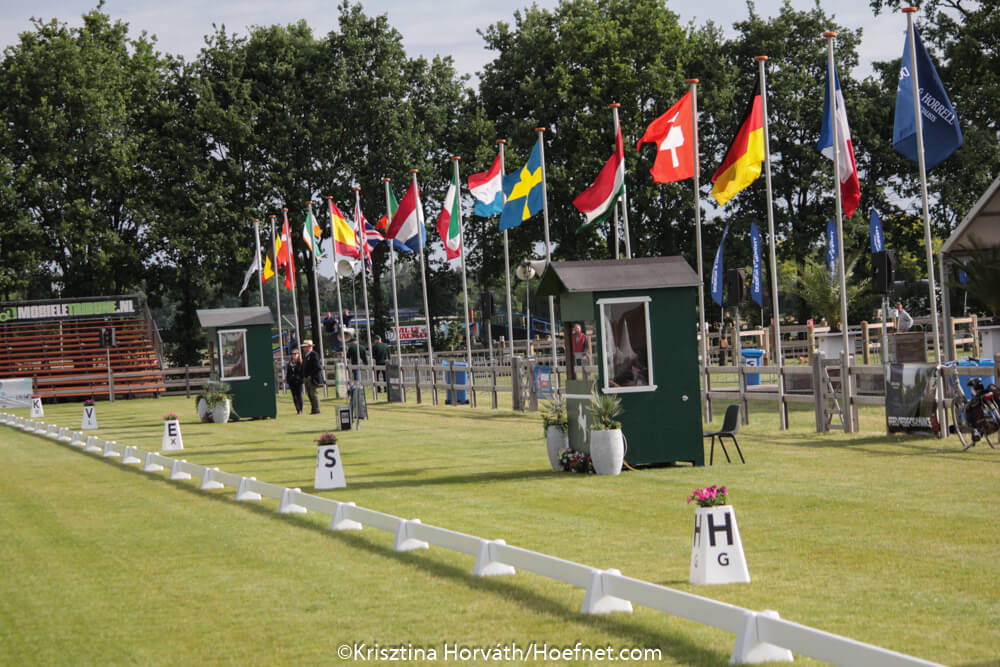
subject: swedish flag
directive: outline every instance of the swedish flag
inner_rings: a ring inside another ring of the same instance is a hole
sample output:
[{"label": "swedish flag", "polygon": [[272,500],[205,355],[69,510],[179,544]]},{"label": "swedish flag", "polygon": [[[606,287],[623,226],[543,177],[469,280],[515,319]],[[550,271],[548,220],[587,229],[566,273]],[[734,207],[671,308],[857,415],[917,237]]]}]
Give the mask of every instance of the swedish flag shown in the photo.
[{"label": "swedish flag", "polygon": [[500,221],[500,231],[516,227],[543,209],[544,203],[542,188],[541,137],[540,136],[524,167],[519,171],[504,176],[503,189],[507,200],[502,211]]}]

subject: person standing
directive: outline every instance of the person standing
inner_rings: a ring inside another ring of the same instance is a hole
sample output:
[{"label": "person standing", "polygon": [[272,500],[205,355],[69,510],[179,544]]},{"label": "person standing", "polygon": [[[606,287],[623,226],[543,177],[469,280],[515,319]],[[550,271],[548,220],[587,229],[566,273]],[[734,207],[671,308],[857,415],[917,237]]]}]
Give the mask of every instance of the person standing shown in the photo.
[{"label": "person standing", "polygon": [[[359,344],[356,334],[351,334],[346,351],[346,355],[349,362],[354,366],[363,365],[367,365],[369,360],[367,348]],[[353,378],[356,382],[359,377],[359,372],[356,368],[353,372]]]},{"label": "person standing", "polygon": [[302,349],[304,354],[303,367],[304,386],[310,401],[311,409],[310,414],[319,414],[320,410],[317,387],[324,385],[321,363],[319,355],[313,347],[313,340],[307,339],[302,342]]},{"label": "person standing", "polygon": [[291,349],[291,357],[285,369],[285,381],[291,392],[297,414],[301,414],[303,407],[302,392],[304,380],[303,362],[298,348]]},{"label": "person standing", "polygon": [[575,367],[581,368],[591,363],[591,349],[590,338],[584,332],[580,323],[574,323],[571,334],[572,354]]},{"label": "person standing", "polygon": [[914,320],[903,308],[902,303],[897,303],[896,311],[894,315],[896,320],[896,332],[906,332],[913,326]]},{"label": "person standing", "polygon": [[[375,335],[373,341],[372,355],[375,366],[385,366],[390,361],[391,355],[391,349],[382,339],[380,335]],[[386,368],[376,370],[376,382],[385,382],[386,378]],[[376,383],[375,393],[378,394],[378,387]]]}]

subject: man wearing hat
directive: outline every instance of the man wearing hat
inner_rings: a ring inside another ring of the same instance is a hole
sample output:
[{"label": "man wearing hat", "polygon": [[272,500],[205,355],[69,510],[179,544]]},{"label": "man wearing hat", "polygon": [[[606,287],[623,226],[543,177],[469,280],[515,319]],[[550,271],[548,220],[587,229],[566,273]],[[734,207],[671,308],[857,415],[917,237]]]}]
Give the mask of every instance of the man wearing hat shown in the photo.
[{"label": "man wearing hat", "polygon": [[313,341],[310,339],[305,339],[301,344],[303,355],[303,360],[302,371],[304,378],[304,384],[311,406],[311,414],[320,414],[319,400],[317,393],[317,387],[324,384],[322,371],[322,367],[319,355],[313,347]]},{"label": "man wearing hat", "polygon": [[[348,334],[348,344],[346,352],[347,358],[351,364],[356,366],[361,365],[367,365],[369,360],[368,352],[366,348],[359,343],[355,332],[351,331]],[[354,370],[353,375],[355,381],[359,380],[359,370]]]}]

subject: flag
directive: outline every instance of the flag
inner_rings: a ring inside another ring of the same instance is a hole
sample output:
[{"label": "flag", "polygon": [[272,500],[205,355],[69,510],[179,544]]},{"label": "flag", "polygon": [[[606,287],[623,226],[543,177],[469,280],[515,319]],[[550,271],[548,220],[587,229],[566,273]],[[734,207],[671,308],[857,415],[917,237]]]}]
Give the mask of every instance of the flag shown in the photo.
[{"label": "flag", "polygon": [[871,210],[869,228],[872,253],[884,251],[884,240],[881,221],[875,210]]},{"label": "flag", "polygon": [[[956,113],[944,89],[940,79],[916,29],[914,29],[917,67],[917,79],[920,89],[925,168],[929,170],[951,155],[964,142]],[[913,162],[920,162],[917,150],[916,121],[914,116],[913,87],[910,70],[910,43],[908,35],[904,47],[897,92],[893,133],[893,148]]]},{"label": "flag", "polygon": [[255,256],[255,257],[251,265],[245,275],[241,289],[238,295],[242,295],[246,290],[248,288],[249,282],[253,274],[258,270],[259,264],[259,256]]},{"label": "flag", "polygon": [[286,215],[283,225],[280,239],[281,245],[281,251],[276,260],[279,268],[283,266],[285,269],[285,275],[284,284],[287,289],[294,290],[296,282],[296,272],[290,243],[291,233],[289,222]]},{"label": "flag", "polygon": [[445,245],[447,260],[451,260],[461,256],[461,236],[457,212],[460,205],[458,181],[456,177],[450,185],[445,197],[444,203],[436,226]]},{"label": "flag", "polygon": [[828,222],[826,231],[827,243],[826,261],[830,274],[830,280],[834,281],[838,255],[838,240],[835,222],[831,218]]},{"label": "flag", "polygon": [[337,256],[348,257],[359,259],[361,258],[360,250],[356,234],[354,230],[346,220],[344,216],[332,199],[328,199],[330,210],[332,223],[335,252]]},{"label": "flag", "polygon": [[711,194],[722,206],[761,175],[761,165],[765,158],[764,133],[764,123],[761,93],[761,82],[758,74],[754,91],[747,109],[746,117],[735,137],[722,163],[711,179],[713,186]]},{"label": "flag", "polygon": [[394,239],[406,245],[413,251],[420,251],[425,241],[424,218],[417,183],[414,181],[396,210],[388,227],[386,237]]},{"label": "flag", "polygon": [[690,90],[674,105],[650,124],[636,146],[637,153],[643,143],[651,142],[657,144],[657,152],[653,167],[650,171],[655,182],[662,183],[681,181],[694,176],[694,129],[692,113],[692,95]]},{"label": "flag", "polygon": [[762,267],[761,244],[759,230],[755,222],[751,222],[751,229],[752,270],[751,281],[751,297],[759,306],[763,307],[762,282]]},{"label": "flag", "polygon": [[711,276],[711,294],[712,298],[719,306],[723,306],[723,248],[724,242],[729,230],[728,224],[722,236],[713,265]]},{"label": "flag", "polygon": [[620,126],[616,135],[615,151],[605,164],[599,173],[594,183],[573,201],[573,205],[585,215],[586,222],[577,229],[577,233],[595,224],[601,223],[612,213],[615,206],[624,189],[624,154]]},{"label": "flag", "polygon": [[322,234],[322,230],[312,213],[310,209],[307,213],[307,219],[303,226],[302,237],[307,246],[313,252],[316,259],[322,258],[322,251],[320,247],[320,242]]},{"label": "flag", "polygon": [[389,211],[387,215],[383,215],[377,222],[375,226],[377,230],[384,234],[387,233],[389,221],[398,208],[398,203],[391,188],[388,189],[389,207]]},{"label": "flag", "polygon": [[262,276],[262,281],[266,283],[271,278],[275,275],[275,268],[281,266],[280,254],[283,250],[280,238],[275,238],[270,249],[266,255],[264,268]]},{"label": "flag", "polygon": [[826,157],[833,160],[833,120],[836,116],[837,128],[839,163],[838,180],[840,184],[842,202],[844,215],[851,218],[860,201],[860,190],[852,140],[846,114],[845,103],[835,66],[833,72],[835,87],[835,113],[830,102],[829,72],[825,89],[824,116],[817,149]]},{"label": "flag", "polygon": [[483,217],[489,217],[501,213],[503,209],[503,176],[499,152],[492,165],[488,171],[471,175],[468,179],[468,186],[475,201],[474,214]]},{"label": "flag", "polygon": [[[372,261],[371,250],[372,246],[368,242],[368,229],[372,227],[367,221],[363,213],[360,208],[360,202],[356,200],[354,215],[355,228],[357,231],[357,241],[359,246],[364,257],[365,266],[370,273],[372,273]],[[380,237],[382,235],[375,232]]]},{"label": "flag", "polygon": [[543,210],[544,204],[542,185],[541,137],[539,137],[524,167],[516,173],[508,174],[503,177],[503,188],[507,201],[503,208],[499,226],[501,231],[519,226],[523,221]]}]

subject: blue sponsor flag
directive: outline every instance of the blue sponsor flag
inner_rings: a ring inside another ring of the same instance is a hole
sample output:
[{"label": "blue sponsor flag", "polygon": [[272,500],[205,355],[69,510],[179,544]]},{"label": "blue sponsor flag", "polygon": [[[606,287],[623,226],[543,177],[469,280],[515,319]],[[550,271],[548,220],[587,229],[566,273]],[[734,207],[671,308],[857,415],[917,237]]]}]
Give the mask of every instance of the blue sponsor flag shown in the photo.
[{"label": "blue sponsor flag", "polygon": [[723,304],[723,278],[722,274],[723,268],[723,247],[726,236],[729,230],[728,224],[722,236],[713,265],[711,277],[711,291],[712,299],[721,307]]},{"label": "blue sponsor flag", "polygon": [[[940,79],[916,29],[914,29],[917,69],[917,82],[920,89],[923,138],[926,170],[930,170],[949,156],[962,145],[963,139],[957,115],[944,89]],[[893,148],[913,162],[919,163],[913,97],[913,83],[910,70],[910,41],[908,35],[904,47],[897,91],[893,135]]]},{"label": "blue sponsor flag", "polygon": [[881,221],[875,210],[871,210],[869,227],[871,247],[872,253],[880,252],[885,250],[884,244],[884,240]]},{"label": "blue sponsor flag", "polygon": [[543,210],[541,147],[541,137],[539,137],[524,167],[516,172],[503,176],[503,191],[507,201],[502,210],[499,227],[501,231],[519,226],[523,221]]},{"label": "blue sponsor flag", "polygon": [[837,245],[838,241],[835,222],[831,219],[828,223],[826,232],[827,240],[827,247],[826,260],[830,274],[831,281],[835,279],[835,273],[838,255],[838,249]]},{"label": "blue sponsor flag", "polygon": [[958,280],[961,285],[967,285],[968,281],[968,274],[964,268],[967,264],[967,261],[963,263],[963,268],[959,270]]},{"label": "blue sponsor flag", "polygon": [[761,246],[759,230],[755,222],[751,222],[751,231],[752,261],[751,292],[751,297],[758,305],[762,307],[762,271]]}]

